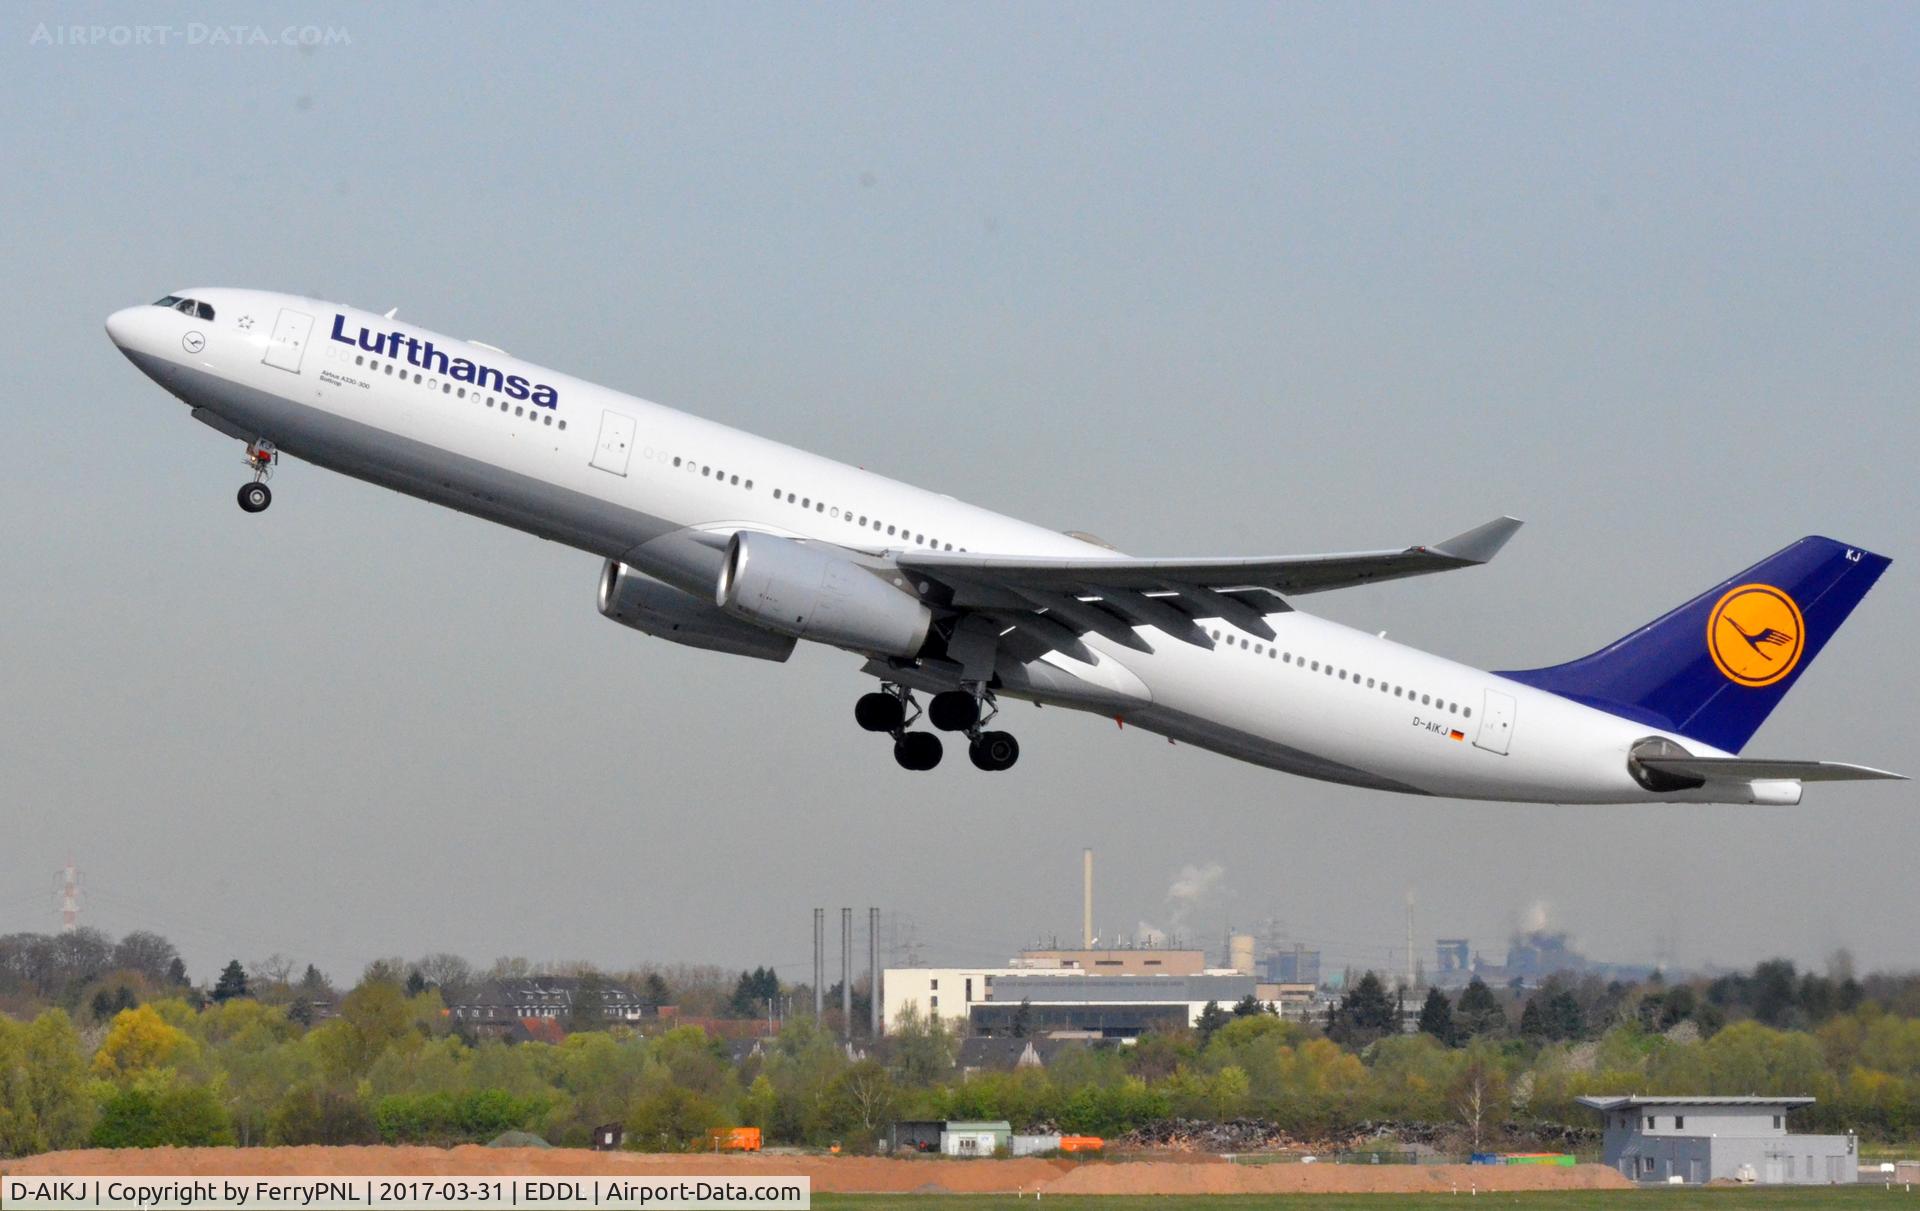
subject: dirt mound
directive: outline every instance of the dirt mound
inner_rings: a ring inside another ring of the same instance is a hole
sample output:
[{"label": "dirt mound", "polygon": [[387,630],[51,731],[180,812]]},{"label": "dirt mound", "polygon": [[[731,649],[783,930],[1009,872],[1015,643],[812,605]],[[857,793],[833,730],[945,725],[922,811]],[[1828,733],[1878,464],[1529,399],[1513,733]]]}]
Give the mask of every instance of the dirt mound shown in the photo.
[{"label": "dirt mound", "polygon": [[1631,1182],[1606,1166],[1339,1165],[1284,1163],[1249,1165],[1194,1164],[1175,1162],[1137,1162],[1079,1167],[1046,1187],[1046,1194],[1110,1195],[1448,1192],[1631,1188]]}]

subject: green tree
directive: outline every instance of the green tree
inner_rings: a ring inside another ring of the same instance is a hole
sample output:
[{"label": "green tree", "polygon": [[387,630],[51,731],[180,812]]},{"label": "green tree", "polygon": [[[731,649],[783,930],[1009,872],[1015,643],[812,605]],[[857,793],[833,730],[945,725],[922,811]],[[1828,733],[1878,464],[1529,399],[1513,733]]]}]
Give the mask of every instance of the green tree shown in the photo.
[{"label": "green tree", "polygon": [[1506,1032],[1508,1025],[1507,1015],[1492,990],[1476,975],[1462,993],[1454,1009],[1454,1020],[1461,1040],[1490,1036],[1496,1037]]},{"label": "green tree", "polygon": [[1452,1006],[1446,995],[1437,987],[1430,987],[1421,1009],[1418,1026],[1420,1032],[1429,1035],[1443,1044],[1450,1045],[1455,1041],[1455,1026]]},{"label": "green tree", "polygon": [[1275,1015],[1276,1012],[1272,1006],[1259,1001],[1254,993],[1249,993],[1234,1005],[1231,1013],[1234,1018],[1243,1018],[1263,1014]]},{"label": "green tree", "polygon": [[1031,1029],[1032,1009],[1030,999],[1023,998],[1019,1003],[1012,1017],[1011,1026],[1012,1037],[1019,1038],[1027,1038]]},{"label": "green tree", "polygon": [[91,1136],[92,1145],[101,1148],[200,1147],[231,1145],[233,1140],[227,1113],[210,1086],[166,1080],[143,1080],[115,1089],[103,1103]]},{"label": "green tree", "polygon": [[604,1030],[608,1025],[606,1014],[607,995],[605,978],[596,972],[590,971],[578,978],[570,1003],[567,1029],[571,1032]]},{"label": "green tree", "polygon": [[250,996],[247,976],[240,962],[235,958],[224,968],[211,993],[212,999],[217,1002],[223,1002],[235,998]]},{"label": "green tree", "polygon": [[1548,1037],[1558,1041],[1576,1041],[1584,1037],[1586,1030],[1585,1016],[1580,1004],[1572,991],[1564,987],[1558,987],[1546,996],[1543,1012]]},{"label": "green tree", "polygon": [[730,1008],[737,1017],[762,1017],[766,1015],[769,1001],[777,1001],[780,995],[780,987],[777,975],[773,969],[765,966],[741,973],[730,1002]]},{"label": "green tree", "polygon": [[303,1086],[288,1092],[275,1108],[268,1121],[267,1143],[278,1146],[309,1145],[352,1145],[380,1143],[381,1135],[372,1115],[355,1095],[340,1089]]},{"label": "green tree", "polygon": [[1398,1006],[1379,977],[1370,971],[1365,973],[1337,1004],[1331,1016],[1327,1036],[1345,1046],[1358,1048],[1399,1031]]},{"label": "green tree", "polygon": [[677,1085],[668,1085],[639,1100],[627,1120],[628,1147],[643,1151],[682,1151],[705,1144],[710,1128],[728,1125],[719,1105],[704,1095]]},{"label": "green tree", "polygon": [[1230,1015],[1220,1007],[1218,1003],[1210,1000],[1205,1005],[1196,1020],[1195,1027],[1200,1043],[1204,1047],[1214,1034],[1228,1023]]}]

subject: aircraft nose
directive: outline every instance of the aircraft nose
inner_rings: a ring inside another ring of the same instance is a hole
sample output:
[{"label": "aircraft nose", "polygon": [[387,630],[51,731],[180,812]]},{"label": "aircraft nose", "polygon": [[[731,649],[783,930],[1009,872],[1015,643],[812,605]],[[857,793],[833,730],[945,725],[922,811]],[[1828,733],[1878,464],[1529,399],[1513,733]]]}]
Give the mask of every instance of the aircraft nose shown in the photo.
[{"label": "aircraft nose", "polygon": [[151,308],[130,307],[116,311],[108,316],[105,323],[106,333],[116,346],[125,349],[134,338],[138,327],[138,316]]}]

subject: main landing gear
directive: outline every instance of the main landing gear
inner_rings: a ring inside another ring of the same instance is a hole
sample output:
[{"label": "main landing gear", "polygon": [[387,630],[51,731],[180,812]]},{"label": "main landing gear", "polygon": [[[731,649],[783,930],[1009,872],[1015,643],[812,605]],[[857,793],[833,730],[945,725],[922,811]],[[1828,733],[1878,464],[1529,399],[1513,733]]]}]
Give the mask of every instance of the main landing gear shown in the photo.
[{"label": "main landing gear", "polygon": [[[991,695],[983,689],[976,692],[967,688],[934,694],[925,716],[938,730],[964,733],[969,739],[968,755],[975,767],[989,772],[1009,769],[1019,758],[1018,740],[1006,732],[984,730],[998,712]],[[909,689],[888,683],[881,690],[862,696],[855,705],[856,720],[864,730],[892,734],[896,761],[906,770],[929,771],[939,764],[944,751],[941,739],[932,733],[908,731],[922,714]]]},{"label": "main landing gear", "polygon": [[238,506],[247,513],[259,513],[268,508],[272,499],[271,490],[264,481],[269,478],[278,459],[278,452],[271,442],[260,439],[249,444],[245,455],[247,463],[253,473],[253,480],[241,486],[237,494]]}]

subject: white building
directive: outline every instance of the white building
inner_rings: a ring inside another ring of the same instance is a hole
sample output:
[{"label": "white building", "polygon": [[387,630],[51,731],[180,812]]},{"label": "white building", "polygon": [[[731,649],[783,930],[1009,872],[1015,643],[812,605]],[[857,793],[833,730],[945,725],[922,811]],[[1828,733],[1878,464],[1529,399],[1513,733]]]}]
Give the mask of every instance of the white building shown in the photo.
[{"label": "white building", "polygon": [[[883,1021],[885,1030],[891,1032],[910,1005],[923,1020],[938,1017],[950,1027],[965,1032],[968,1023],[971,1007],[991,1000],[991,987],[998,978],[1035,974],[1033,967],[1001,967],[960,969],[948,968],[888,968],[883,974]],[[1087,978],[1065,971],[1051,972],[1071,978]]]}]

